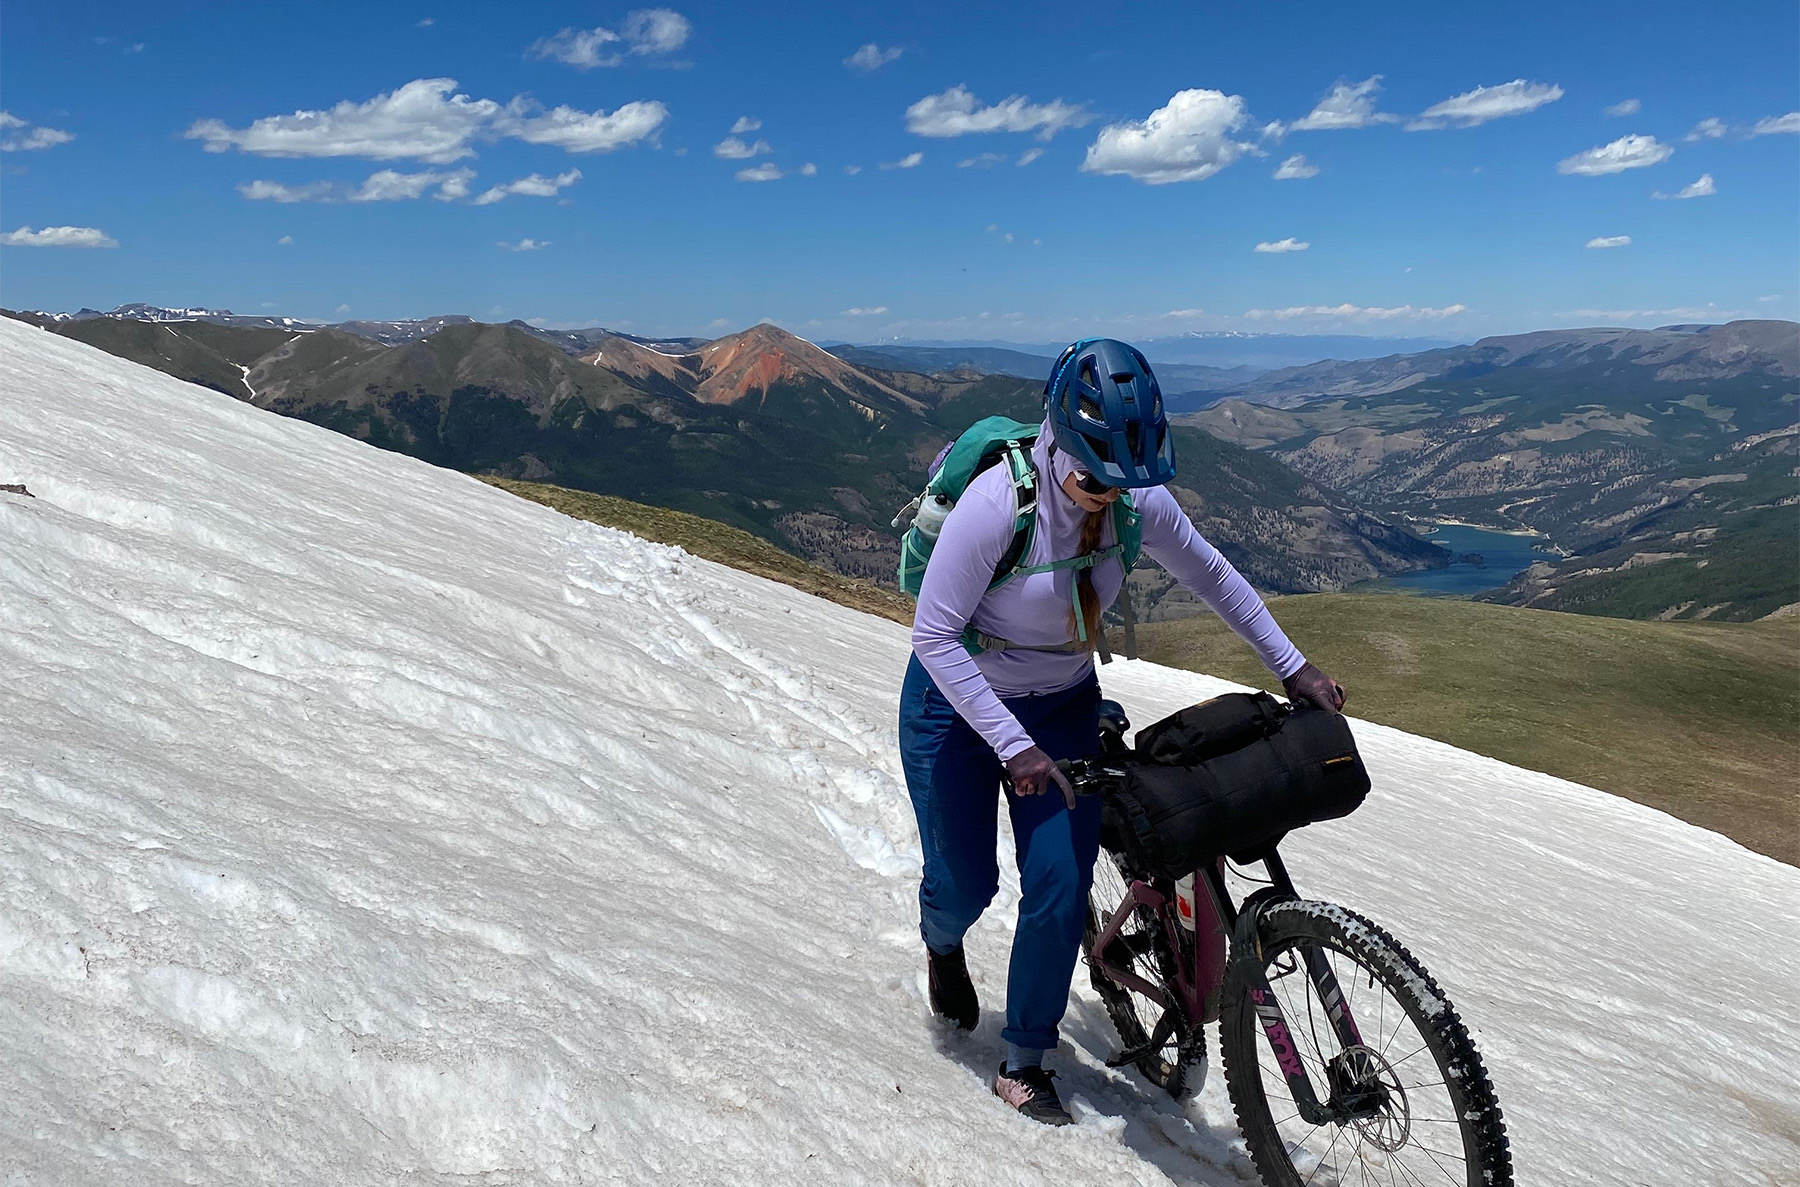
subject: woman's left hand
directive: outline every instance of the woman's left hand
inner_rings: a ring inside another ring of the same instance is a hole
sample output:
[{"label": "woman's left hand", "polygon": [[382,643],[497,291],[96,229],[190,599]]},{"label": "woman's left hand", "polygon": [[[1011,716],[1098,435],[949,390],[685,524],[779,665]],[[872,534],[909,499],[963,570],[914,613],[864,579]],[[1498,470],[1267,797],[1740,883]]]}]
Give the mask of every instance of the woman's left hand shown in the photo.
[{"label": "woman's left hand", "polygon": [[1304,702],[1331,712],[1339,712],[1347,699],[1347,692],[1336,682],[1309,661],[1301,668],[1283,680],[1283,688],[1292,703]]},{"label": "woman's left hand", "polygon": [[1005,761],[1005,767],[1015,795],[1041,795],[1053,783],[1059,786],[1069,810],[1075,809],[1075,793],[1069,781],[1042,749],[1034,746]]}]

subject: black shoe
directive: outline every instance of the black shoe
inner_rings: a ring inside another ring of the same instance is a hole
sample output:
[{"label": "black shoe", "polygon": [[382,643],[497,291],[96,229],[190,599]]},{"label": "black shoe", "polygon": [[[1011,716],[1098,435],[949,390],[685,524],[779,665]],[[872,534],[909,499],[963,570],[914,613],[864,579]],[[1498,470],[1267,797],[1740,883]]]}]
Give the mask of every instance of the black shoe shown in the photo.
[{"label": "black shoe", "polygon": [[963,948],[959,947],[949,953],[941,955],[928,950],[929,1001],[934,1014],[958,1029],[969,1032],[976,1028],[979,1018],[979,1002],[967,969]]},{"label": "black shoe", "polygon": [[1009,1072],[1003,1061],[993,1085],[993,1093],[1025,1116],[1042,1123],[1057,1126],[1073,1124],[1073,1118],[1061,1102],[1053,1083],[1055,1073],[1039,1067],[1024,1068]]}]

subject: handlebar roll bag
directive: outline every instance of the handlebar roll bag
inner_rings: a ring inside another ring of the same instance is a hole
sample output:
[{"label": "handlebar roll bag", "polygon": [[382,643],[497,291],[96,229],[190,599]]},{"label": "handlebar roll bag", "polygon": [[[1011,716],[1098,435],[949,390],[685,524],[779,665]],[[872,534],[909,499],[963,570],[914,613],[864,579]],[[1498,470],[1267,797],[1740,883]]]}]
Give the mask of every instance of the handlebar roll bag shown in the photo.
[{"label": "handlebar roll bag", "polygon": [[[1176,746],[1161,728],[1186,714],[1191,725],[1210,701],[1139,732],[1137,761],[1130,763],[1111,803],[1133,849],[1151,871],[1177,879],[1222,856],[1251,856],[1296,827],[1348,815],[1361,805],[1371,785],[1345,717],[1313,709],[1283,712],[1271,721],[1264,704],[1236,704],[1235,711],[1248,717],[1233,730],[1224,705],[1210,714],[1214,739],[1236,738],[1236,747],[1193,760],[1157,761],[1152,755],[1192,756],[1202,748]],[[1251,702],[1249,694],[1227,694]]]}]

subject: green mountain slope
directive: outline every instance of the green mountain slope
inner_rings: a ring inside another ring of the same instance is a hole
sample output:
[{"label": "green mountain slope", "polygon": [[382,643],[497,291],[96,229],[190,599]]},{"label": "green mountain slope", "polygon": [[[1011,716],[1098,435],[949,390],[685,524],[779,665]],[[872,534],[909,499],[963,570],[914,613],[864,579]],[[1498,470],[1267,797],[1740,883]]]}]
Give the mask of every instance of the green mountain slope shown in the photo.
[{"label": "green mountain slope", "polygon": [[188,381],[244,399],[252,394],[244,371],[295,336],[287,330],[227,327],[203,322],[156,323],[109,319],[92,319],[55,324],[52,329],[63,335]]},{"label": "green mountain slope", "polygon": [[[1745,624],[1634,621],[1545,612],[1454,600],[1333,594],[1272,599],[1271,610],[1299,647],[1349,688],[1354,715],[1597,787],[1681,817],[1792,864],[1800,864],[1800,801],[1793,772],[1800,769],[1800,688],[1794,656],[1800,655],[1800,618]],[[1210,617],[1144,626],[1138,637],[1142,657],[1279,691],[1279,686],[1219,620]]]}]

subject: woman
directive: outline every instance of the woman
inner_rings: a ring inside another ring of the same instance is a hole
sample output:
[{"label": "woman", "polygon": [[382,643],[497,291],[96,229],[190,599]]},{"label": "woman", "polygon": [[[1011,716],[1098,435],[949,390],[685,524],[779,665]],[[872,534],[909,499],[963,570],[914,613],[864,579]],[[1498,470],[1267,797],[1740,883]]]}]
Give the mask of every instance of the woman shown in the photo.
[{"label": "woman", "polygon": [[[1053,762],[1097,751],[1100,691],[1091,654],[1102,614],[1117,596],[1125,575],[1116,555],[1090,565],[1022,574],[990,590],[1015,533],[1015,494],[1006,465],[978,474],[942,525],[919,595],[910,661],[901,695],[899,742],[925,855],[920,900],[932,1010],[958,1029],[973,1030],[980,1012],[961,941],[997,892],[997,805],[1004,776],[1022,891],[1008,977],[1005,1058],[992,1087],[996,1095],[1027,1116],[1053,1125],[1071,1122],[1042,1059],[1056,1044],[1081,939],[1100,826],[1100,801],[1076,796]],[[1142,355],[1121,341],[1080,341],[1063,352],[1046,387],[1047,418],[1031,454],[1039,489],[1035,538],[1021,564],[1028,569],[1103,551],[1115,543],[1112,505],[1124,488],[1134,489],[1145,551],[1225,619],[1282,681],[1289,695],[1337,711],[1346,694],[1290,644],[1246,580],[1194,528],[1164,485],[1175,476],[1173,449],[1157,383]],[[974,655],[963,640],[971,626],[989,647]]]}]

